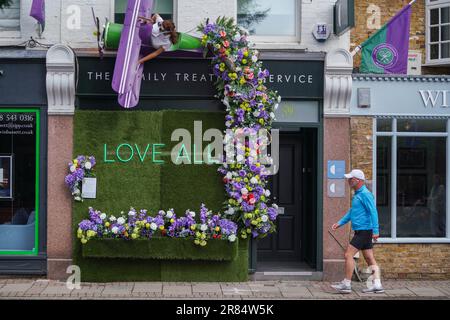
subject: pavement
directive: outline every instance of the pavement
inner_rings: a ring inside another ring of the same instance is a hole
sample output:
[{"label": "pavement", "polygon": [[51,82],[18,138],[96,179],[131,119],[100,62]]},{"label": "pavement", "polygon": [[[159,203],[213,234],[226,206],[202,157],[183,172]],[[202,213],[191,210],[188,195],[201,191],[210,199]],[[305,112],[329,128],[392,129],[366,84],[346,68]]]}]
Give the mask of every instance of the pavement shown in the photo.
[{"label": "pavement", "polygon": [[167,282],[129,282],[107,283],[81,283],[78,288],[69,288],[65,282],[42,279],[18,278],[0,278],[0,299],[121,299],[193,299],[198,300],[202,299],[241,300],[264,299],[276,300],[295,299],[309,300],[313,299],[344,300],[403,299],[429,299],[450,300],[450,280],[442,281],[416,281],[392,280],[382,282],[386,293],[378,294],[368,294],[362,293],[362,289],[366,287],[364,283],[353,283],[351,294],[338,294],[330,287],[331,283],[318,281],[252,281],[241,283],[189,283]]}]

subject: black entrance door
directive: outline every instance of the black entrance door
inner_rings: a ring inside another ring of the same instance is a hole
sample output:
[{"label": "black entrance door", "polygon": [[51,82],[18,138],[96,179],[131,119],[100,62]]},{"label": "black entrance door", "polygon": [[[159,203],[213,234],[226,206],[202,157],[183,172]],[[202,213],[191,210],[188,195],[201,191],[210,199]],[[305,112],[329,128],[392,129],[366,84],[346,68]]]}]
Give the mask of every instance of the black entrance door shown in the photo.
[{"label": "black entrance door", "polygon": [[299,134],[280,133],[279,154],[279,168],[278,172],[271,180],[273,200],[279,205],[279,213],[277,221],[277,232],[263,239],[259,240],[257,244],[258,252],[258,261],[290,261],[288,262],[300,261],[301,257],[301,224],[302,210],[301,199],[302,163],[301,146],[302,142]]}]

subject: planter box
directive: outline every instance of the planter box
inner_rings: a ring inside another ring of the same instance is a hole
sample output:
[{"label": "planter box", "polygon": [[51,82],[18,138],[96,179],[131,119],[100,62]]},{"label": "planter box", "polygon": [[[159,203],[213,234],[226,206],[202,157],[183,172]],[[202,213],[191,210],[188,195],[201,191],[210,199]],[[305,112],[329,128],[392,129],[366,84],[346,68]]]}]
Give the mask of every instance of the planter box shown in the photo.
[{"label": "planter box", "polygon": [[121,239],[97,239],[89,240],[86,244],[82,245],[82,254],[84,258],[119,258],[142,259],[175,260],[194,260],[231,261],[235,260],[238,252],[238,240],[232,243],[225,240],[209,240],[205,247],[195,245],[192,239],[161,237],[157,237],[150,239],[125,240]]}]

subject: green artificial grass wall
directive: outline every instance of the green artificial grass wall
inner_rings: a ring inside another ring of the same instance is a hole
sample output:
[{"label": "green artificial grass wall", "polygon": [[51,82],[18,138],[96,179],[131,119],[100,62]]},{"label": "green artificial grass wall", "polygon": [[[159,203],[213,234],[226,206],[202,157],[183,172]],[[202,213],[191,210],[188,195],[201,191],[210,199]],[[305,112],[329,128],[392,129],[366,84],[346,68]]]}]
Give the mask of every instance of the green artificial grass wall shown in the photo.
[{"label": "green artificial grass wall", "polygon": [[[83,111],[77,110],[75,114],[74,131],[74,155],[95,155],[97,162],[95,169],[97,177],[97,199],[89,199],[73,205],[73,222],[74,240],[73,253],[74,263],[80,266],[82,281],[100,282],[125,281],[243,281],[247,279],[248,261],[247,242],[240,243],[237,257],[232,261],[192,261],[145,259],[83,258],[80,241],[75,237],[78,222],[88,217],[88,206],[104,212],[116,215],[132,206],[138,210],[144,208],[153,213],[160,209],[174,208],[177,215],[183,215],[186,208],[198,212],[201,202],[214,211],[220,210],[226,198],[220,174],[217,171],[217,165],[173,165],[168,154],[160,154],[155,158],[165,160],[164,164],[153,164],[151,155],[141,162],[137,154],[128,162],[124,163],[117,160],[115,154],[115,147],[123,143],[137,144],[143,154],[146,144],[164,143],[166,146],[157,151],[169,152],[177,142],[170,142],[171,131],[177,128],[185,128],[192,132],[195,120],[202,120],[203,132],[209,128],[224,129],[224,112],[179,111]],[[112,163],[104,163],[104,144],[108,146],[106,159],[117,161]],[[126,159],[129,155],[122,149],[121,156]],[[198,246],[197,250],[204,249]]]},{"label": "green artificial grass wall", "polygon": [[150,241],[146,239],[139,239],[131,241],[125,241],[121,239],[92,239],[82,246],[82,251],[83,257],[90,258],[124,258],[147,259],[174,260],[201,260],[224,261],[231,261],[236,258],[238,245],[237,241],[232,243],[226,240],[209,240],[205,247],[200,247],[193,242],[191,238],[181,238],[155,237]]}]

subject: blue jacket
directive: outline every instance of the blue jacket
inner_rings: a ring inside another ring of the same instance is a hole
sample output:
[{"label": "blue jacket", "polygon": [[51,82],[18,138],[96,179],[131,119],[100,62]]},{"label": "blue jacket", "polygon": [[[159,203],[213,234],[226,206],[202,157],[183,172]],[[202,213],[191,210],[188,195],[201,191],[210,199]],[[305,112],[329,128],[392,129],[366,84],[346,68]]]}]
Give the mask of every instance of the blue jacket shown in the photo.
[{"label": "blue jacket", "polygon": [[352,204],[350,209],[338,223],[341,226],[351,221],[353,230],[373,230],[373,235],[379,235],[378,215],[375,203],[373,194],[369,191],[365,185],[355,192],[352,200]]}]

